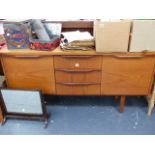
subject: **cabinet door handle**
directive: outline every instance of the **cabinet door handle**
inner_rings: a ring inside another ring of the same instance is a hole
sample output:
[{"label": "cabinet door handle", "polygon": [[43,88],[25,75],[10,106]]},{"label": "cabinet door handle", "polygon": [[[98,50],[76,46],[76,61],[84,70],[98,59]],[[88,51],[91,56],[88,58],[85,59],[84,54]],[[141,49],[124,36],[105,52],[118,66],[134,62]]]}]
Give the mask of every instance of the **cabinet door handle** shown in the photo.
[{"label": "cabinet door handle", "polygon": [[20,60],[20,58],[23,59],[21,58],[26,59],[24,58],[31,59],[35,58],[38,59],[36,58],[48,57],[52,57],[52,55],[21,55],[7,54],[0,54],[0,56],[5,57],[19,58]]},{"label": "cabinet door handle", "polygon": [[129,56],[128,54],[128,56],[124,55],[122,55],[116,56],[115,54],[115,57],[120,58],[124,58],[131,59],[129,58],[133,59],[136,58],[134,59],[139,59],[147,57],[155,57],[155,54],[154,53],[148,54],[146,54],[148,53],[144,51],[141,53],[142,54],[138,56],[132,55]]},{"label": "cabinet door handle", "polygon": [[71,86],[81,86],[94,85],[100,85],[100,83],[94,82],[78,83],[72,82],[56,82],[56,84],[64,85]]},{"label": "cabinet door handle", "polygon": [[139,59],[144,58],[143,54],[142,56],[113,56],[117,58],[128,59]]},{"label": "cabinet door handle", "polygon": [[17,56],[13,56],[16,58],[22,58],[20,59],[24,58],[22,59],[26,58],[28,59],[35,58],[41,58],[41,56],[39,55],[19,55]]},{"label": "cabinet door handle", "polygon": [[[109,56],[107,57],[111,56],[110,57],[118,58],[122,59],[120,58],[125,59],[139,59],[147,57],[155,57],[155,55],[152,51],[152,53],[149,53],[149,52],[145,50],[146,51],[139,52],[138,54],[138,51],[136,55],[135,53],[137,52],[125,52],[127,53],[123,52],[125,53],[121,52],[121,55],[119,51],[119,53],[112,53],[114,52],[110,53],[105,53],[107,54],[103,53],[102,56],[104,57]],[[135,54],[127,55],[130,53],[134,53]]]},{"label": "cabinet door handle", "polygon": [[56,71],[60,71],[70,73],[85,73],[96,72],[100,72],[102,70],[97,69],[93,69],[81,70],[77,70],[63,69],[56,69]]}]

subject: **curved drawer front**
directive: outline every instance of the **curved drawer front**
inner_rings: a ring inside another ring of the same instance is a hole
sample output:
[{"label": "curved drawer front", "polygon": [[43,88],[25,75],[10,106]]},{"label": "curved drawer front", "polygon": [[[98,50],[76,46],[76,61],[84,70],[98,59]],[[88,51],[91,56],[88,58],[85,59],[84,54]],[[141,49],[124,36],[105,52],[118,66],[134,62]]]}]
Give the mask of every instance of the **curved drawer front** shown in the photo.
[{"label": "curved drawer front", "polygon": [[101,83],[101,70],[89,69],[78,70],[64,69],[59,69],[55,70],[55,76],[56,82],[94,82]]},{"label": "curved drawer front", "polygon": [[65,68],[84,69],[84,68],[88,69],[92,68],[93,69],[101,69],[102,63],[102,57],[100,56],[54,56],[54,65],[56,69],[60,68],[67,69]]},{"label": "curved drawer front", "polygon": [[58,83],[57,81],[56,86],[56,91],[57,95],[100,95],[101,89],[100,91],[101,87],[99,83]]}]

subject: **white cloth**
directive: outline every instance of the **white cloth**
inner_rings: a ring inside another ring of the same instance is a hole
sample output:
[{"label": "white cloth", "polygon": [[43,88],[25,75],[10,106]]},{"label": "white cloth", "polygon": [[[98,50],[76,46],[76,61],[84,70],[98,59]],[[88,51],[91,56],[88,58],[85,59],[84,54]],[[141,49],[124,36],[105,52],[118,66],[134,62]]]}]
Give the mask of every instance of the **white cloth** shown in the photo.
[{"label": "white cloth", "polygon": [[4,24],[0,23],[0,35],[3,35],[4,34],[4,30],[3,25]]}]

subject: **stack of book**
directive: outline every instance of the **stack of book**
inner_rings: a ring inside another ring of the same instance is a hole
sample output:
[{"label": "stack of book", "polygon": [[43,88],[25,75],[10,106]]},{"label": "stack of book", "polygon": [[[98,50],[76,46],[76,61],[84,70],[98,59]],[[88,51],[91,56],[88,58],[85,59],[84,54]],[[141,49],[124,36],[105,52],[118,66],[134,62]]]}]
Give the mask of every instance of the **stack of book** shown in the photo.
[{"label": "stack of book", "polygon": [[87,50],[94,49],[95,45],[95,41],[93,36],[88,32],[72,31],[70,32],[64,32],[62,33],[62,37],[60,45],[61,49],[66,50]]}]

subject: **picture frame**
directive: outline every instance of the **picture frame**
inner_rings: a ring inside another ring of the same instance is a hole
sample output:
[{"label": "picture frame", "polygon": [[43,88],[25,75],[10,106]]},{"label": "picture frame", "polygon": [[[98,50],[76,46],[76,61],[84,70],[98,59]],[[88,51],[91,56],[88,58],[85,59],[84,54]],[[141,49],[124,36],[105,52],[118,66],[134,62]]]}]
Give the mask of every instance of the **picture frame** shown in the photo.
[{"label": "picture frame", "polygon": [[50,115],[47,112],[44,100],[43,101],[43,96],[42,96],[40,91],[38,90],[29,90],[13,89],[1,88],[0,91],[0,103],[4,114],[4,118],[5,122],[7,118],[24,119],[37,120],[44,121],[45,123],[45,128],[47,127],[48,123],[48,119]]}]

